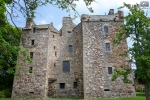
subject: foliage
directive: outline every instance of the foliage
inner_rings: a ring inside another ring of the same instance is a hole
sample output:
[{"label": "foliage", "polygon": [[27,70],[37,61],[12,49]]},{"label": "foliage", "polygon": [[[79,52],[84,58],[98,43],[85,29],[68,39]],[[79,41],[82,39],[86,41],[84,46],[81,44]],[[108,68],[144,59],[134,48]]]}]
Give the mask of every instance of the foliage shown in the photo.
[{"label": "foliage", "polygon": [[136,92],[142,92],[145,91],[141,88],[143,87],[137,87]]},{"label": "foliage", "polygon": [[[128,49],[130,50],[126,51],[131,54],[131,60],[128,62],[131,62],[135,64],[136,65],[135,76],[136,80],[140,83],[141,83],[145,84],[146,100],[149,100],[149,94],[148,90],[149,86],[148,85],[150,81],[150,61],[150,36],[149,32],[150,32],[149,28],[150,22],[150,18],[148,18],[145,14],[145,12],[137,5],[139,4],[133,5],[132,5],[124,3],[124,6],[119,8],[125,8],[129,9],[129,11],[128,15],[124,18],[126,23],[123,25],[121,25],[121,30],[115,35],[117,36],[115,40],[114,41],[115,44],[119,44],[121,40],[129,37],[132,39],[133,43],[132,47]],[[116,70],[116,74],[120,74],[118,76],[122,74],[122,75],[126,77],[127,75],[123,73],[118,73]],[[125,70],[127,71],[130,72],[132,72],[129,70]]]},{"label": "foliage", "polygon": [[14,27],[7,22],[6,19],[5,14],[6,10],[5,3],[3,0],[0,0],[0,17],[1,15],[0,20],[0,97],[10,97],[11,95],[12,86],[13,80],[13,74],[15,70],[16,62],[19,49],[19,44],[21,32],[22,31],[18,28]]},{"label": "foliage", "polygon": [[[49,4],[54,6],[55,7],[61,8],[63,10],[67,10],[65,11],[69,12],[69,16],[70,15],[70,11],[74,11],[75,15],[75,17],[77,17],[77,13],[76,9],[75,9],[77,5],[76,3],[81,0],[5,0],[5,2],[7,5],[7,15],[9,15],[9,18],[10,16],[12,22],[15,23],[13,20],[14,17],[18,17],[19,15],[20,14],[15,14],[14,11],[16,11],[21,12],[21,13],[25,18],[30,17],[34,18],[35,16],[36,8],[41,6]],[[88,8],[90,12],[93,12],[92,8],[88,6],[91,5],[92,2],[95,2],[95,0],[84,0],[85,4],[87,8],[87,10]]]}]

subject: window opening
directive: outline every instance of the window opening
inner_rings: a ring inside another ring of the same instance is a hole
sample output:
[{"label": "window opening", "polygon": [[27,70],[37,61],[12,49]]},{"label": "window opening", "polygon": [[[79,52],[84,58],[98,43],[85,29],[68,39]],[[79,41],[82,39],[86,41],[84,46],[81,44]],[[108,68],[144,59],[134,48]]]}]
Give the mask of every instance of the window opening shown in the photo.
[{"label": "window opening", "polygon": [[30,58],[33,59],[33,52],[30,52]]},{"label": "window opening", "polygon": [[104,33],[107,34],[108,34],[108,26],[104,26]]},{"label": "window opening", "polygon": [[110,51],[110,43],[109,43],[104,44],[106,45],[106,51]]},{"label": "window opening", "polygon": [[34,26],[33,31],[34,34],[36,32],[36,28]]},{"label": "window opening", "polygon": [[110,89],[104,89],[104,91],[110,91]]},{"label": "window opening", "polygon": [[31,67],[29,67],[29,73],[32,73],[33,72],[33,68]]},{"label": "window opening", "polygon": [[78,85],[77,82],[74,82],[74,88],[77,88]]},{"label": "window opening", "polygon": [[63,61],[63,72],[70,72],[70,65],[69,61]]},{"label": "window opening", "polygon": [[68,46],[69,52],[73,52],[73,46],[71,45]]},{"label": "window opening", "polygon": [[34,45],[34,40],[32,40],[31,43],[31,45]]},{"label": "window opening", "polygon": [[64,89],[65,87],[65,83],[59,83],[60,87],[60,89]]},{"label": "window opening", "polygon": [[72,32],[68,32],[68,37],[71,37],[72,34],[70,33]]},{"label": "window opening", "polygon": [[108,74],[112,74],[112,67],[108,67]]}]

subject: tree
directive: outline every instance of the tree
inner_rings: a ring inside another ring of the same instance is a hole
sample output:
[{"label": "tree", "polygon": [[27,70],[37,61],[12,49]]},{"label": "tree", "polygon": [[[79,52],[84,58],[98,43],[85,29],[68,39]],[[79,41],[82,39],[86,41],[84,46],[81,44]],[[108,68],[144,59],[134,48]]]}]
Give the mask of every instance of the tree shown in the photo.
[{"label": "tree", "polygon": [[[129,62],[135,63],[136,66],[135,75],[136,80],[140,83],[142,83],[146,86],[145,87],[146,100],[150,100],[149,96],[149,92],[150,72],[150,33],[149,35],[150,31],[149,27],[150,25],[150,18],[146,16],[144,11],[140,8],[138,4],[134,5],[132,5],[124,3],[124,6],[120,7],[120,9],[123,8],[127,8],[129,11],[128,15],[124,17],[126,23],[123,25],[121,25],[121,30],[116,34],[116,38],[114,41],[115,44],[119,44],[119,42],[123,39],[130,37],[132,39],[133,43],[132,47],[127,51],[126,51],[125,55],[127,53],[131,54],[131,59]],[[116,71],[115,74],[117,74],[113,76],[113,80],[114,79],[118,78],[116,76],[122,75],[126,77],[128,76],[126,75],[132,72],[131,69],[125,68],[124,69],[126,70],[122,71]]]},{"label": "tree", "polygon": [[15,27],[14,27],[7,22],[5,15],[6,10],[5,3],[3,0],[0,0],[0,17],[1,15],[0,20],[0,97],[7,97],[11,95],[11,91],[13,82],[13,74],[15,70],[16,62],[19,49],[19,43],[21,32],[20,30]]}]

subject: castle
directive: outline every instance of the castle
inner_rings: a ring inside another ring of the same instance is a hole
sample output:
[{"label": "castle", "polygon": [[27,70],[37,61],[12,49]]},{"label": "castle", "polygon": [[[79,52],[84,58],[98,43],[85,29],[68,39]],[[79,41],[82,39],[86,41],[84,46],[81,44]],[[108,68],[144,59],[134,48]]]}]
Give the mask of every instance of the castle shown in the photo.
[{"label": "castle", "polygon": [[[30,18],[27,19],[26,26],[22,30],[22,34],[21,39],[20,46],[23,50],[28,49],[27,54],[32,60],[32,62],[24,61],[24,56],[22,55],[19,56],[17,62],[19,63],[19,67],[16,68],[16,72],[20,72],[20,75],[14,77],[14,81],[12,94],[12,98],[51,98],[55,97],[80,98],[105,98],[128,97],[135,96],[135,90],[133,84],[126,84],[122,82],[122,77],[117,78],[115,81],[111,81],[112,76],[115,69],[121,69],[120,66],[123,65],[130,67],[130,64],[126,62],[130,58],[127,56],[120,56],[118,55],[128,49],[126,40],[122,40],[120,45],[113,45],[113,41],[115,38],[115,33],[120,29],[120,25],[124,23],[124,15],[122,11],[115,13],[113,9],[110,9],[108,15],[89,15],[83,14],[81,17],[81,22],[77,25],[75,25],[70,17],[64,17],[62,23],[62,28],[58,31],[53,25],[53,23],[42,25],[36,25],[32,19]],[[129,78],[132,82],[132,75],[128,75]]]}]

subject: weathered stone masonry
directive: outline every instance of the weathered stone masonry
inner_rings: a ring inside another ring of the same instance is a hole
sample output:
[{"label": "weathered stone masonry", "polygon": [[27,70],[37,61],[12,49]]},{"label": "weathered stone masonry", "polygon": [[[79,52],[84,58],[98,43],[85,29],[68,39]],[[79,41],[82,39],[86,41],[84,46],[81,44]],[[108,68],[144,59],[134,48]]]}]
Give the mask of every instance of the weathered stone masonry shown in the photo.
[{"label": "weathered stone masonry", "polygon": [[[125,84],[121,81],[122,77],[117,78],[117,80],[113,82],[111,80],[114,69],[120,69],[120,65],[126,65],[128,68],[131,65],[125,62],[129,59],[127,55],[126,57],[122,57],[117,54],[122,53],[127,49],[127,45],[126,40],[122,40],[121,44],[113,46],[113,41],[115,38],[115,33],[120,28],[119,26],[124,23],[123,16],[123,12],[119,11],[115,15],[113,9],[111,9],[108,15],[88,15],[84,14],[82,15],[81,22],[77,25],[75,25],[70,17],[64,17],[62,23],[62,27],[59,31],[54,27],[52,23],[44,25],[36,25],[32,19],[28,18],[26,26],[22,31],[20,46],[23,50],[27,49],[27,55],[33,59],[31,63],[23,61],[24,57],[22,54],[18,58],[19,67],[15,70],[21,74],[19,76],[15,76],[14,81],[12,95],[13,98],[39,98],[64,97],[87,98],[98,98],[121,97],[126,97],[135,96],[135,92],[134,87],[130,84]],[[132,81],[132,75],[129,75],[130,80]]]}]

